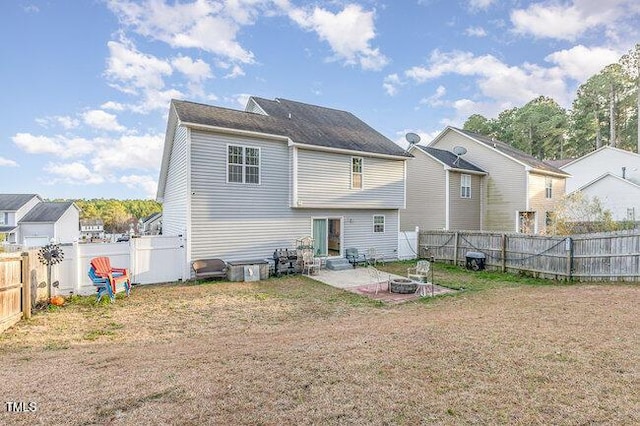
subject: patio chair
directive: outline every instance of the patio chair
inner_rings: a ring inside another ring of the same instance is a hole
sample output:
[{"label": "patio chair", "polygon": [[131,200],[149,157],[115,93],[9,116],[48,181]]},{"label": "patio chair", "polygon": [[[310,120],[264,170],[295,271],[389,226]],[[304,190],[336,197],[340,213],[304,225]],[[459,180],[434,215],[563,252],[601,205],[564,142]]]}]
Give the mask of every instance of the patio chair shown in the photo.
[{"label": "patio chair", "polygon": [[385,283],[388,290],[388,280],[385,282],[381,277],[381,273],[378,269],[373,266],[369,265],[371,266],[367,266],[367,268],[372,284],[376,284],[375,293],[377,295],[381,288],[385,288]]},{"label": "patio chair", "polygon": [[429,278],[429,275],[431,267],[430,262],[425,260],[419,260],[415,267],[407,268],[407,277],[415,281],[423,282],[427,282]]},{"label": "patio chair", "polygon": [[312,275],[316,274],[319,270],[321,265],[321,258],[314,258],[313,252],[304,252],[303,255],[303,271],[302,269],[303,274],[307,272],[308,275]]},{"label": "patio chair", "polygon": [[345,248],[345,256],[349,262],[353,265],[354,270],[358,264],[367,265],[367,259],[365,254],[360,255],[357,248]]},{"label": "patio chair", "polygon": [[108,279],[112,289],[113,294],[117,293],[119,284],[122,284],[121,288],[125,291],[127,296],[129,296],[131,289],[131,280],[129,274],[128,269],[124,268],[115,268],[111,267],[110,260],[108,257],[99,257],[91,259],[90,264],[94,271],[95,275],[100,278]]},{"label": "patio chair", "polygon": [[369,264],[377,265],[378,262],[384,264],[384,258],[382,254],[377,252],[376,248],[367,248],[366,258]]}]

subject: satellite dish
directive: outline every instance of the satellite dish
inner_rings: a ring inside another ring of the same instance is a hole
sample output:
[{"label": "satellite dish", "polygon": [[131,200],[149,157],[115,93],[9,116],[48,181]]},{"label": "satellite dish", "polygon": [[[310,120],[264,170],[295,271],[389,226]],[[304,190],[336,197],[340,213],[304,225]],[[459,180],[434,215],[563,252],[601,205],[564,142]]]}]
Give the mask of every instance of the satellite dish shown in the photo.
[{"label": "satellite dish", "polygon": [[461,156],[467,153],[467,149],[465,147],[459,146],[454,146],[452,150],[454,154],[458,155],[456,156]]},{"label": "satellite dish", "polygon": [[417,143],[420,142],[421,139],[419,135],[418,134],[409,132],[405,136],[406,140],[412,145]]}]

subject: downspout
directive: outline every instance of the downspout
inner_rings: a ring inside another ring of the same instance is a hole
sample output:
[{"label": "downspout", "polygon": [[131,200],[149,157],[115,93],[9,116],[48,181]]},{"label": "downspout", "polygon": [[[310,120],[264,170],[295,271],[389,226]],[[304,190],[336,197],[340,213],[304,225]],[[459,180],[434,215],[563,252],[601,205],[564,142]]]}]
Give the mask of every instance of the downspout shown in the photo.
[{"label": "downspout", "polygon": [[449,170],[445,170],[445,230],[450,230],[450,174]]}]

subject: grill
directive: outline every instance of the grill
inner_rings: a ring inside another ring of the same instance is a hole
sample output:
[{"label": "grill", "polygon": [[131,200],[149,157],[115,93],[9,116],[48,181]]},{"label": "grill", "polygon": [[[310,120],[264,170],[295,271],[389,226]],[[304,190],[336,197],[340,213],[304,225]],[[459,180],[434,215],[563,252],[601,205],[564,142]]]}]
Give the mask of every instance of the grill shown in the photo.
[{"label": "grill", "polygon": [[283,274],[290,274],[299,272],[298,263],[298,259],[297,252],[293,250],[285,249],[276,249],[273,254],[273,258],[275,263],[275,273],[278,277]]}]

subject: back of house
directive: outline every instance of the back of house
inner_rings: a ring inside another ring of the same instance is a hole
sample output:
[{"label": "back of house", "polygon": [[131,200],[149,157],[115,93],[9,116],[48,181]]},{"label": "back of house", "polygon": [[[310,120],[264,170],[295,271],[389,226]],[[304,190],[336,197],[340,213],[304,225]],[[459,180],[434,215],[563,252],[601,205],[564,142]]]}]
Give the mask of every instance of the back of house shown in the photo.
[{"label": "back of house", "polygon": [[565,193],[566,179],[569,174],[507,144],[481,135],[452,127],[448,127],[430,143],[429,147],[450,151],[464,151],[463,158],[486,173],[480,190],[482,194],[481,205],[481,230],[511,232],[539,233],[544,231],[557,202]]},{"label": "back of house", "polygon": [[324,257],[343,256],[346,248],[353,247],[363,250],[373,246],[387,258],[397,257],[399,210],[405,206],[405,161],[411,156],[394,143],[348,112],[281,99],[271,100],[251,97],[244,111],[174,100],[171,104],[157,199],[163,203],[163,235],[185,235],[188,261],[214,257],[229,260],[269,259],[277,248],[294,248],[296,239],[306,236],[313,236],[315,255]]}]

